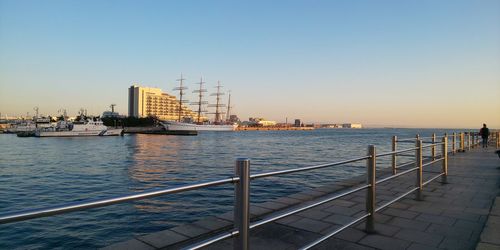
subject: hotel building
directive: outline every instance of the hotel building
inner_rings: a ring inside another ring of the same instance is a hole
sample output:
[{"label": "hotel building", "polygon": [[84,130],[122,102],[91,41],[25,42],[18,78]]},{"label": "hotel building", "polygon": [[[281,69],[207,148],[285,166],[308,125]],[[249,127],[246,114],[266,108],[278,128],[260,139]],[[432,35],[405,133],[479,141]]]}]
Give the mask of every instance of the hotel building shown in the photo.
[{"label": "hotel building", "polygon": [[[162,120],[178,120],[179,116],[179,107],[180,103],[175,96],[162,92],[162,90],[158,88],[143,87],[134,85],[129,88],[128,96],[129,100],[128,116],[140,118],[150,116],[154,116]],[[197,118],[198,114],[190,109],[186,106],[182,104],[181,111],[181,115],[182,119],[190,119],[194,120]],[[206,121],[206,117],[202,115],[201,119]]]}]

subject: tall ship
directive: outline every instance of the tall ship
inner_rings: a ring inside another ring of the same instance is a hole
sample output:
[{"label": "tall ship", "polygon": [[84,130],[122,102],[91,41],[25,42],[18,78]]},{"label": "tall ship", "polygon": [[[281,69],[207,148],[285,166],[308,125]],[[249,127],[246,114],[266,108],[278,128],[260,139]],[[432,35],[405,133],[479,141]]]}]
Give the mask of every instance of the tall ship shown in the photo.
[{"label": "tall ship", "polygon": [[[183,100],[184,90],[187,89],[183,84],[182,74],[179,80],[179,86],[173,90],[179,90],[179,116],[177,121],[164,121],[161,123],[165,128],[166,130],[179,131],[234,131],[239,125],[231,123],[222,120],[222,115],[225,113],[221,110],[225,105],[221,103],[221,98],[224,94],[221,90],[222,87],[219,80],[216,87],[217,91],[211,95],[216,97],[216,103],[207,105],[210,107],[215,107],[215,112],[213,113],[215,117],[213,122],[202,120],[202,113],[207,112],[203,110],[204,105],[209,104],[205,101],[203,101],[204,93],[208,92],[203,87],[203,77],[198,84],[199,88],[192,93],[197,93],[199,101],[192,103],[198,106],[197,116],[194,122],[191,118],[188,122],[184,121],[187,119],[182,120],[181,113]],[[228,110],[229,112],[229,105]]]},{"label": "tall ship", "polygon": [[70,122],[64,119],[58,122],[56,126],[52,127],[36,129],[35,134],[36,137],[72,137],[95,136],[116,136],[123,135],[123,129],[113,128],[109,128],[103,124],[100,118],[82,118],[82,119],[76,122]]}]

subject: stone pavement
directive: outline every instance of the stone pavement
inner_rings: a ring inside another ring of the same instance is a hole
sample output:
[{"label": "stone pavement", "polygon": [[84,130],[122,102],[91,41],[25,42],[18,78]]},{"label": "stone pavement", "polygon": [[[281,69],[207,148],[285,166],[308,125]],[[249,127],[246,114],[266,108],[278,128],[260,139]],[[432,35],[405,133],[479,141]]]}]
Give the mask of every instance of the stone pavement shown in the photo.
[{"label": "stone pavement", "polygon": [[484,229],[480,237],[480,241],[476,248],[478,250],[491,250],[495,249],[500,250],[500,196],[497,197],[491,210]]},{"label": "stone pavement", "polygon": [[[411,194],[381,211],[375,215],[375,234],[367,234],[364,230],[364,221],[347,229],[318,245],[315,249],[475,249],[477,244],[478,249],[499,249],[499,208],[494,209],[488,219],[491,207],[500,190],[500,161],[493,148],[487,149],[478,148],[464,153],[459,153],[449,158],[449,169],[448,184],[440,183],[440,177],[424,187],[422,202],[415,200],[415,195]],[[366,190],[362,190],[353,194],[251,230],[250,249],[297,249],[323,236],[349,222],[365,213],[365,198]],[[111,245],[108,249],[178,249],[218,232],[231,228],[232,212],[220,216],[211,218],[169,230],[138,237],[129,241]],[[340,189],[364,182],[364,178],[356,178],[349,182],[345,182],[340,185],[325,187],[260,204],[253,204],[251,211],[253,219],[271,214],[280,209],[291,209],[298,204],[304,205],[314,199]],[[377,207],[415,187],[416,171],[377,185]],[[442,166],[440,162],[424,168],[424,181],[437,174]],[[205,249],[232,249],[233,240],[229,239],[211,245]],[[383,173],[377,173],[379,179]]]}]

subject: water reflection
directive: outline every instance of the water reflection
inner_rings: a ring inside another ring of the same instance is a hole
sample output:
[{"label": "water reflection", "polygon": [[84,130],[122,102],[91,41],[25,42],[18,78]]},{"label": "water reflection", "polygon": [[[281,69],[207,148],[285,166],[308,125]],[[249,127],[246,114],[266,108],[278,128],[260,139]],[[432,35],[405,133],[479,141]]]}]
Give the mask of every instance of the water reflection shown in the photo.
[{"label": "water reflection", "polygon": [[[8,135],[0,135],[0,184],[0,212],[47,206],[84,199],[120,195],[152,188],[169,187],[212,179],[218,179],[233,175],[234,158],[242,156],[251,158],[251,173],[257,173],[338,161],[366,155],[367,145],[375,144],[379,153],[390,150],[391,136],[396,135],[401,138],[409,138],[418,133],[428,137],[433,131],[442,134],[446,130],[376,129],[356,130],[276,131],[262,131],[234,133],[218,133],[210,132],[188,137],[147,135],[128,135],[123,137],[89,138],[20,138]],[[0,225],[0,249],[12,249],[97,248],[130,238],[133,234],[148,233],[165,229],[210,215],[215,215],[230,210],[233,199],[232,185],[221,186],[165,196],[76,213],[9,225]],[[259,180],[252,182],[252,202],[261,202],[366,172],[365,161],[353,164]],[[390,156],[378,161],[380,167],[389,167]]]},{"label": "water reflection", "polygon": [[175,174],[183,171],[182,166],[178,164],[178,155],[183,149],[182,140],[179,140],[179,137],[169,136],[165,136],[145,135],[140,134],[136,135],[132,135],[130,140],[133,150],[131,153],[133,162],[129,167],[129,175],[132,181],[140,182],[142,184],[135,190],[142,190],[157,187],[164,187],[169,182],[175,181],[177,178]]}]

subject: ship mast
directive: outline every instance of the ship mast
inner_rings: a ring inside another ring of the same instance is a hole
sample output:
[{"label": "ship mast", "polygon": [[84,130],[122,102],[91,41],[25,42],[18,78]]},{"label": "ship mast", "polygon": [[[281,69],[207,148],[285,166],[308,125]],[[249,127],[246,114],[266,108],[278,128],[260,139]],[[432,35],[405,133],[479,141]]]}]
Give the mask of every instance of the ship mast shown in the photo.
[{"label": "ship mast", "polygon": [[182,104],[188,100],[183,100],[184,90],[188,89],[186,88],[188,87],[183,86],[184,79],[182,73],[180,79],[175,80],[178,81],[179,81],[179,86],[173,89],[174,90],[178,90],[179,92],[179,104],[178,117],[178,121],[181,122],[182,112]]},{"label": "ship mast", "polygon": [[214,122],[217,123],[221,122],[221,115],[225,112],[222,112],[220,108],[225,106],[225,105],[221,103],[221,96],[225,94],[222,92],[221,91],[222,85],[220,85],[220,81],[218,81],[217,85],[215,88],[217,89],[216,93],[211,94],[211,95],[216,97],[216,104],[208,105],[216,108],[215,113],[214,112],[215,116]]},{"label": "ship mast", "polygon": [[208,91],[205,89],[203,89],[203,84],[206,82],[203,82],[203,78],[201,77],[199,83],[195,83],[199,85],[199,89],[198,90],[194,90],[193,93],[198,93],[198,98],[199,96],[198,102],[195,102],[191,104],[198,105],[198,110],[197,123],[200,124],[201,124],[201,120],[202,106],[203,104],[207,104],[207,102],[203,101],[202,102],[203,94],[204,93]]},{"label": "ship mast", "polygon": [[35,112],[35,117],[38,118],[39,114],[39,109],[37,106],[33,108]]},{"label": "ship mast", "polygon": [[228,94],[228,102],[226,116],[226,121],[229,121],[230,119],[231,102],[231,92],[229,89]]}]

